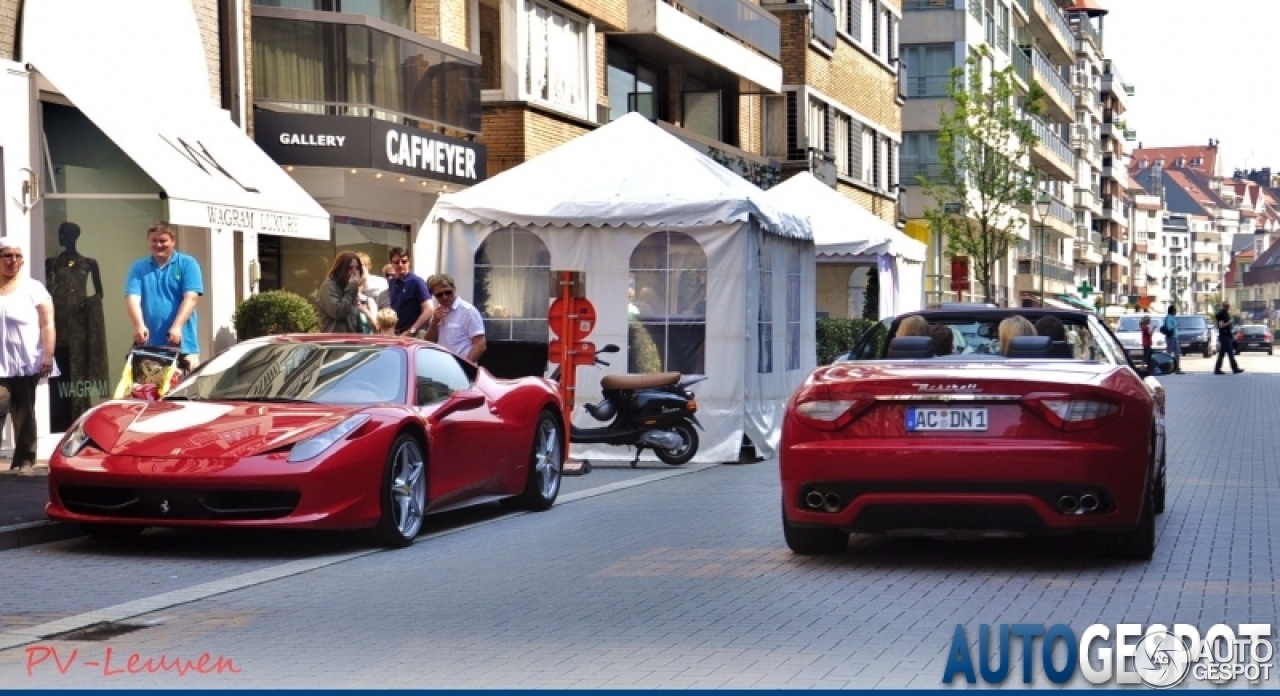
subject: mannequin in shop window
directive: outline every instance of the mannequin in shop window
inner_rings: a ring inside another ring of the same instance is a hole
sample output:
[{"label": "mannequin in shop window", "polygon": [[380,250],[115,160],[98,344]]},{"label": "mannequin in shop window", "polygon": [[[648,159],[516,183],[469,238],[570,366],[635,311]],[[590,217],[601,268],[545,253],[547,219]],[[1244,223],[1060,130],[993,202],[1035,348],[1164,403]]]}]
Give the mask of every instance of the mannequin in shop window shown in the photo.
[{"label": "mannequin in shop window", "polygon": [[58,242],[64,251],[46,261],[46,282],[52,298],[57,339],[55,357],[63,375],[51,381],[51,429],[56,432],[66,429],[100,397],[108,397],[108,365],[101,276],[98,262],[77,252],[77,243],[81,233],[79,224],[64,221],[58,228]]}]

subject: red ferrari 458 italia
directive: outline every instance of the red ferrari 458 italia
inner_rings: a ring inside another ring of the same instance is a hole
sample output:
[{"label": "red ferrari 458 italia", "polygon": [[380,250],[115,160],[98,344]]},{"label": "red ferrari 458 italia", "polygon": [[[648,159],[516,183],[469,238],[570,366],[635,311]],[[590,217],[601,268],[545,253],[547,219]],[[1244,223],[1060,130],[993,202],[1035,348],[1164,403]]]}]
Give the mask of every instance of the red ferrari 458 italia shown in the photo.
[{"label": "red ferrari 458 italia", "polygon": [[[783,530],[788,547],[800,554],[834,553],[846,548],[850,532],[935,536],[992,537],[1096,532],[1105,551],[1120,557],[1150,559],[1156,543],[1154,515],[1163,511],[1166,495],[1164,390],[1154,378],[1139,373],[1111,332],[1089,313],[1038,308],[1007,309],[975,307],[929,310],[881,322],[866,333],[846,359],[816,369],[792,397],[786,409],[780,449]],[[1151,360],[1156,371],[1172,362],[1159,353]],[[1018,314],[1031,324],[1009,319]]]},{"label": "red ferrari 458 italia", "polygon": [[551,508],[559,492],[565,441],[558,390],[542,378],[501,380],[431,343],[393,337],[338,335],[287,335],[242,342],[204,364],[160,401],[111,401],[91,409],[69,429],[50,462],[48,515],[53,519],[83,524],[92,534],[126,536],[150,526],[242,526],[327,529],[370,527],[387,546],[408,546],[421,529],[425,514],[493,499],[535,511]]}]

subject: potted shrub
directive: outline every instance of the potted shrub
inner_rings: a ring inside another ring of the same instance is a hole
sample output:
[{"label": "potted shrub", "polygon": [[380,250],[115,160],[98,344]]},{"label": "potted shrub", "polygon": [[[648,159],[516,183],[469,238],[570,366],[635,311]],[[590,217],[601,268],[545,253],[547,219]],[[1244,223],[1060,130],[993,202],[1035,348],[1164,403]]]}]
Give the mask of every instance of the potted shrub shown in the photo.
[{"label": "potted shrub", "polygon": [[233,320],[238,340],[246,340],[263,336],[290,333],[315,333],[319,327],[318,317],[311,303],[296,293],[280,290],[256,294],[242,302],[236,309]]}]

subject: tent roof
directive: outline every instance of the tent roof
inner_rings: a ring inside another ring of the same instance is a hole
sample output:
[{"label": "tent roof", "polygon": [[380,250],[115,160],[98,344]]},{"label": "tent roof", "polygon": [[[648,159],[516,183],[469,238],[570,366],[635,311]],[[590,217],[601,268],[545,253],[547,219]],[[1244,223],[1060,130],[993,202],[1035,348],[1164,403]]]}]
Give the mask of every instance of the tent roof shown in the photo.
[{"label": "tent roof", "polygon": [[689,146],[636,113],[631,113],[464,191],[439,197],[431,215],[439,221],[528,226],[613,226],[692,227],[757,219],[764,229],[782,236],[805,239],[813,237],[804,215],[778,210],[757,187]]},{"label": "tent roof", "polygon": [[889,254],[914,262],[924,262],[927,250],[926,245],[909,237],[890,224],[820,181],[807,172],[802,172],[768,191],[766,195],[777,205],[786,207],[795,212],[807,215],[812,227],[816,250],[819,256],[847,256]]}]

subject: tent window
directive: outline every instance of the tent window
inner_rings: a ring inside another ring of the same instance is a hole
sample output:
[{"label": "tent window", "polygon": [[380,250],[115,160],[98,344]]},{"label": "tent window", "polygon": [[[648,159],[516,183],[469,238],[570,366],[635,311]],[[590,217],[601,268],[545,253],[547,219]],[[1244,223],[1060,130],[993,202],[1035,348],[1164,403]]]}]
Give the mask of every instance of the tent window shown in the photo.
[{"label": "tent window", "polygon": [[635,291],[636,311],[630,322],[628,350],[628,372],[635,373],[677,371],[686,374],[705,374],[706,307],[707,289],[707,261],[705,252],[691,236],[678,232],[662,231],[650,235],[639,243],[630,258],[629,288]]},{"label": "tent window", "polygon": [[802,267],[800,246],[793,244],[789,248],[786,290],[786,346],[787,370],[795,370],[800,368],[801,312],[801,301]]},{"label": "tent window", "polygon": [[483,314],[487,339],[491,341],[522,341],[547,342],[549,330],[546,319],[550,295],[550,256],[544,242],[531,231],[517,229],[503,229],[491,233],[476,251],[474,259],[475,268],[473,296],[475,305]]},{"label": "tent window", "polygon": [[773,314],[772,310],[773,296],[773,277],[771,255],[763,244],[758,251],[759,275],[759,289],[758,324],[757,330],[758,340],[758,349],[757,372],[763,374],[769,374],[773,372]]}]

